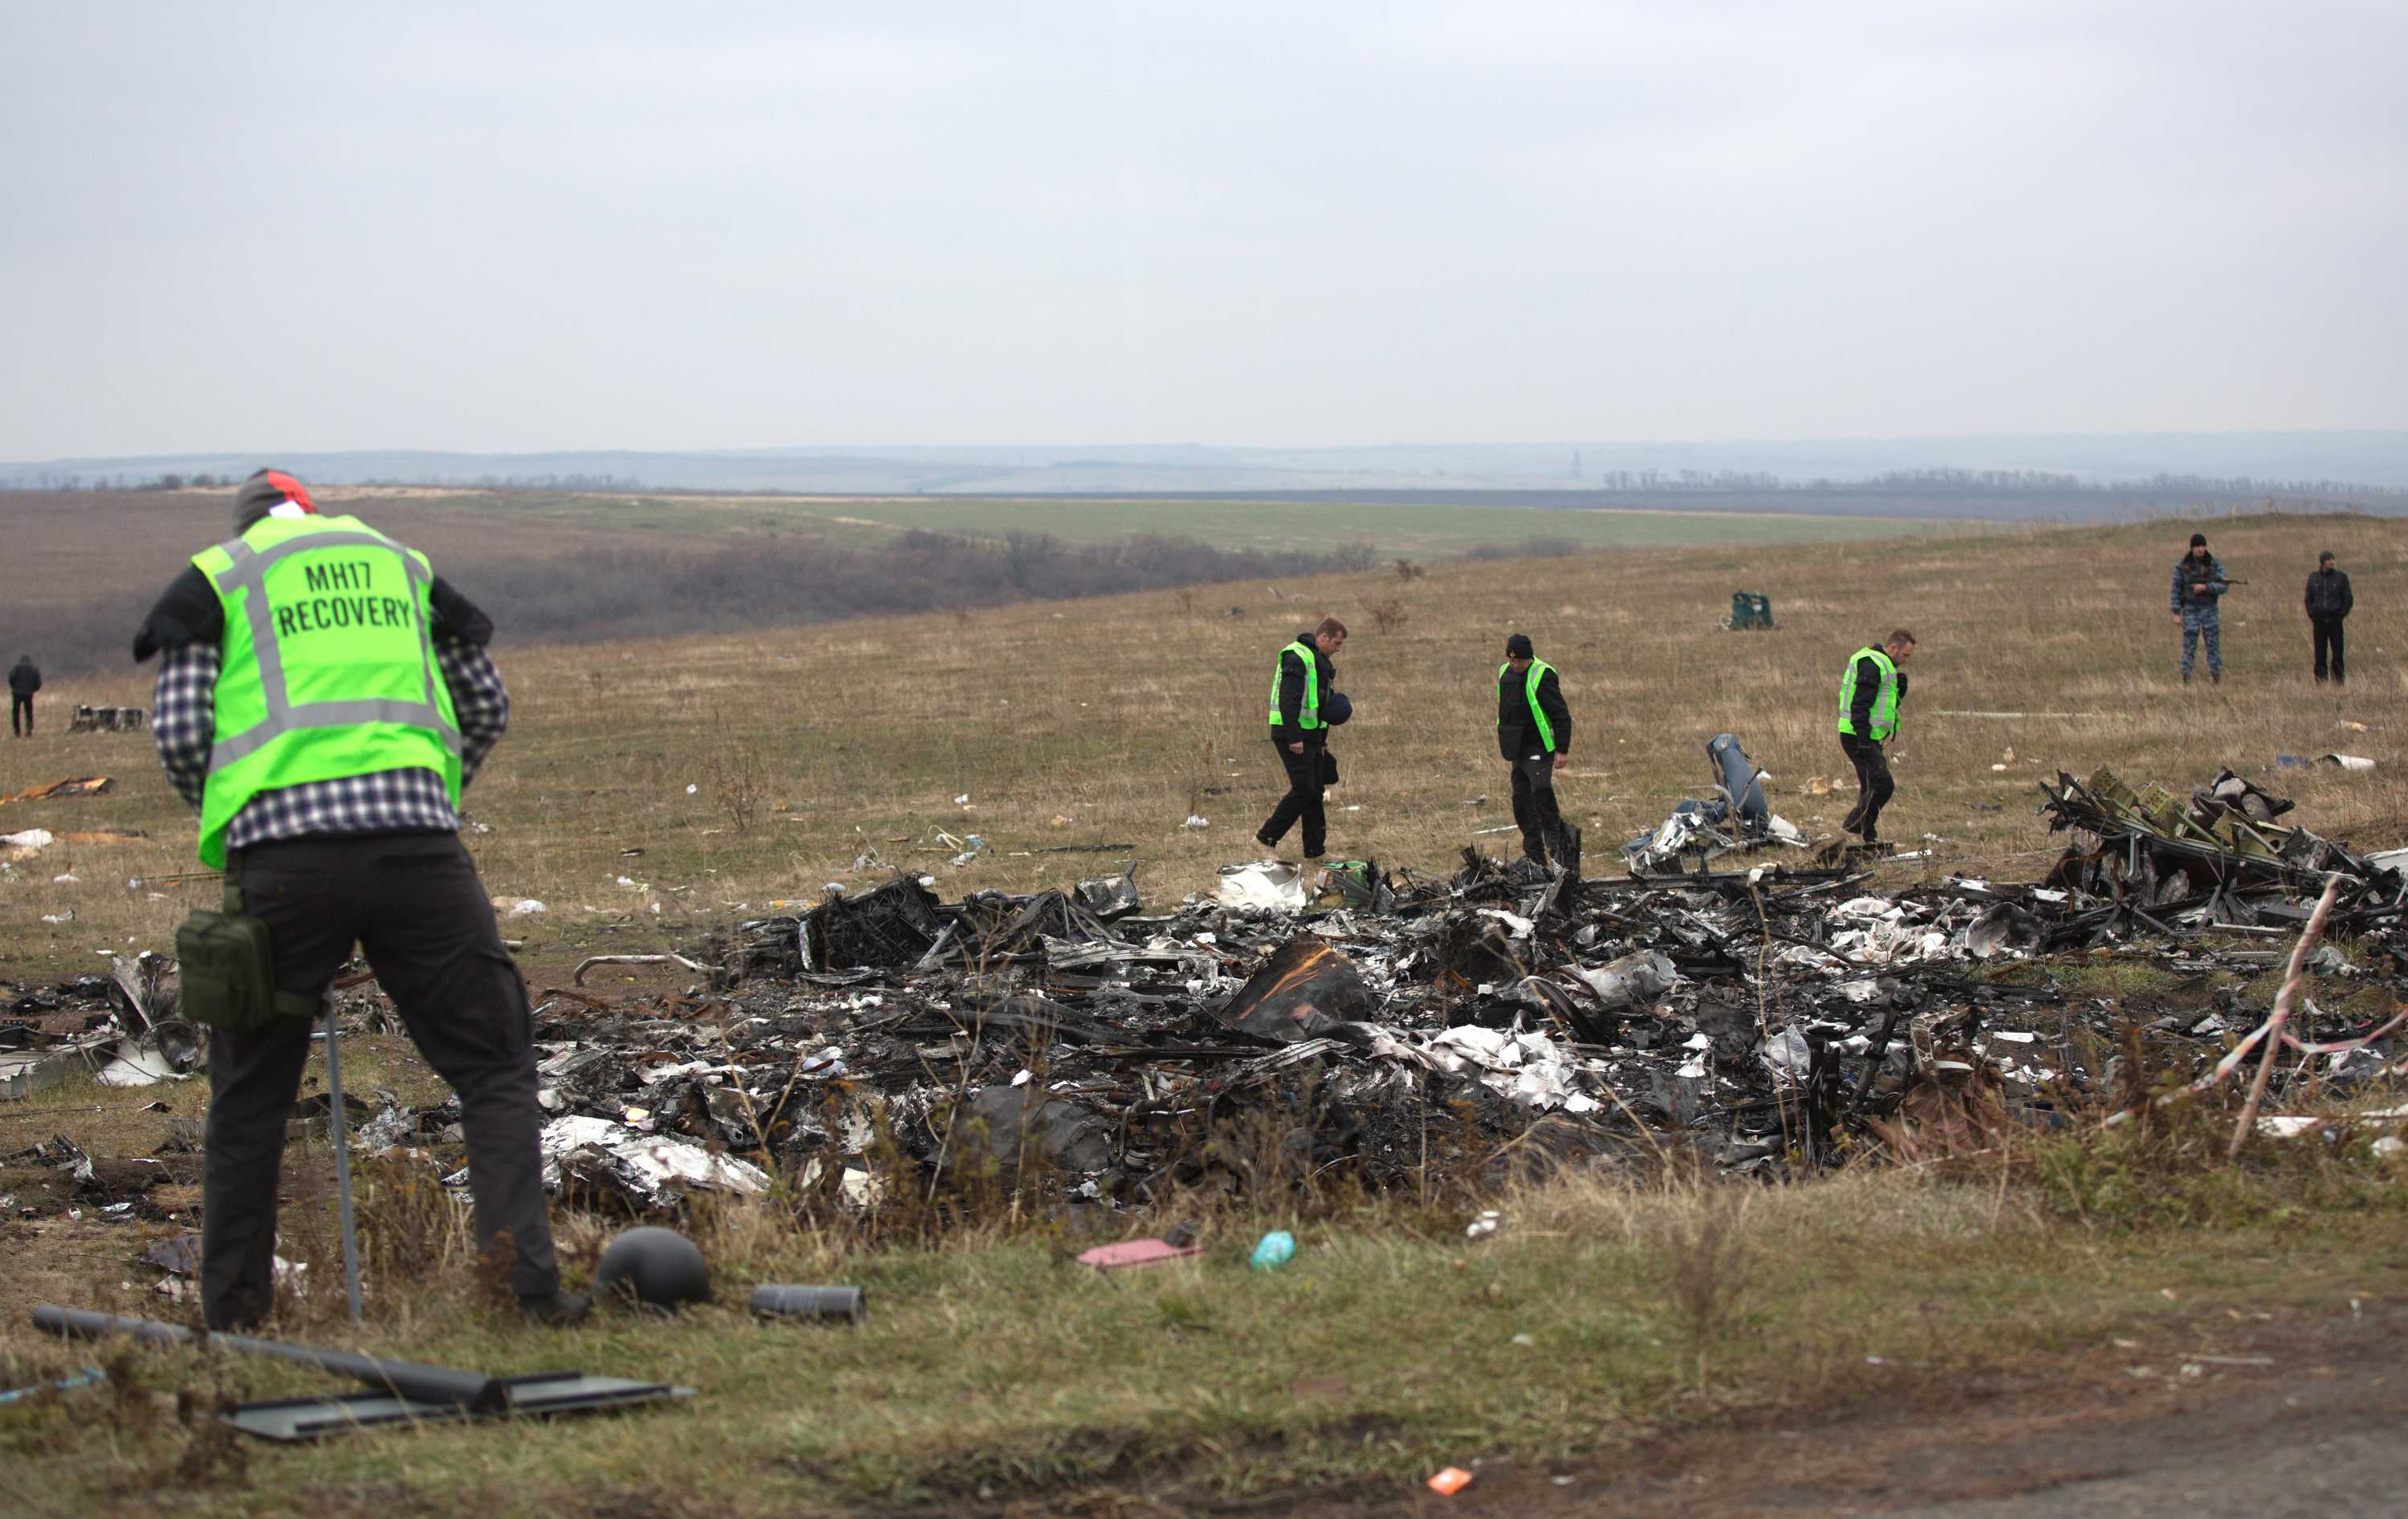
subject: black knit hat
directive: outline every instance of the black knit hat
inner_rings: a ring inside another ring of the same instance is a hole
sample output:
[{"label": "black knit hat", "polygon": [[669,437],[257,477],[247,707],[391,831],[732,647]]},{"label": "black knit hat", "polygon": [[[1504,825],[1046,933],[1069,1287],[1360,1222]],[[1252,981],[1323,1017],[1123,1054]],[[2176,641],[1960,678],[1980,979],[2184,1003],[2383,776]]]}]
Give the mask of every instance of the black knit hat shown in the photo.
[{"label": "black knit hat", "polygon": [[2201,548],[2207,546],[2207,540],[2203,534],[2194,533],[2190,539],[2190,548]]},{"label": "black knit hat", "polygon": [[317,509],[305,485],[295,478],[280,470],[264,467],[244,480],[237,491],[235,503],[235,529],[239,534],[280,506],[292,505],[308,514],[316,514]]},{"label": "black knit hat", "polygon": [[1511,634],[1506,642],[1506,653],[1509,658],[1534,658],[1534,649],[1530,638],[1523,633]]}]

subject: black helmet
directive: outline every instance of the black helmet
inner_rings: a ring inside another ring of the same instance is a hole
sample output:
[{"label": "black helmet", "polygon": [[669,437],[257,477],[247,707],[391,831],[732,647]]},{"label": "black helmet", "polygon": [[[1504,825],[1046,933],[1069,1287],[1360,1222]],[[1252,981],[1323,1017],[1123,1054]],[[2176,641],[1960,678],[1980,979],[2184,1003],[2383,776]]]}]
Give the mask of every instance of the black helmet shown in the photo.
[{"label": "black helmet", "polygon": [[671,1311],[686,1303],[709,1300],[710,1287],[707,1267],[698,1248],[675,1230],[657,1226],[641,1226],[623,1232],[603,1253],[593,1284],[596,1297]]}]

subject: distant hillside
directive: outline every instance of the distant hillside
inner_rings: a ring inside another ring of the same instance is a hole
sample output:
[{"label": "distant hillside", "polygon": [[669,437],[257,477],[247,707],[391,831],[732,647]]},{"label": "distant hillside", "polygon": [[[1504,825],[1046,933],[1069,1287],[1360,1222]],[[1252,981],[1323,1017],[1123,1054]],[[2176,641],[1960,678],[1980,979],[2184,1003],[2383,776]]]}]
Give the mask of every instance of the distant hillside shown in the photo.
[{"label": "distant hillside", "polygon": [[[1229,496],[1341,493],[1440,493],[1462,498],[1491,491],[1596,496],[1631,507],[1674,504],[1699,492],[1743,490],[1791,500],[1728,509],[1867,511],[1864,497],[1892,498],[1884,481],[1934,481],[1982,494],[2001,517],[2122,516],[2133,491],[2162,507],[2183,506],[2182,493],[2304,497],[2388,510],[2385,494],[2408,492],[2408,431],[2300,433],[2035,435],[1811,441],[1603,442],[1275,449],[1205,446],[799,447],[687,451],[583,450],[503,454],[406,451],[324,452],[264,450],[0,463],[0,487],[140,486],[165,476],[241,476],[267,460],[327,482],[882,494],[922,494],[1003,495],[1162,494]],[[1817,491],[1847,504],[1818,505]],[[1920,508],[1880,514],[1930,515]]]}]

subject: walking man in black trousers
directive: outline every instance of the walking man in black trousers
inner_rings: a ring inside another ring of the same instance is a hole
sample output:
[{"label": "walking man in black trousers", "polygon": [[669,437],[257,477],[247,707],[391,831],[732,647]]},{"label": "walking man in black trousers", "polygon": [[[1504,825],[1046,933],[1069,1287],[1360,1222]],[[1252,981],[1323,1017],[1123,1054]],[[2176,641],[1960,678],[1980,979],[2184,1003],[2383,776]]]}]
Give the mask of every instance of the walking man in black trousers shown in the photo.
[{"label": "walking man in black trousers", "polygon": [[1859,798],[1842,824],[1843,832],[1857,834],[1868,845],[1878,843],[1878,815],[1896,789],[1883,746],[1899,729],[1899,710],[1907,695],[1908,679],[1899,667],[1910,659],[1915,642],[1911,631],[1895,629],[1879,646],[1868,646],[1852,655],[1840,690],[1838,724],[1842,745],[1856,771],[1859,784]]},{"label": "walking man in black trousers", "polygon": [[1269,695],[1268,724],[1271,741],[1288,781],[1288,790],[1256,835],[1256,841],[1273,852],[1291,827],[1301,822],[1304,858],[1321,859],[1326,849],[1326,822],[1323,797],[1327,732],[1336,716],[1324,710],[1335,705],[1333,656],[1344,646],[1348,631],[1336,617],[1325,617],[1312,631],[1301,632],[1279,653]]}]

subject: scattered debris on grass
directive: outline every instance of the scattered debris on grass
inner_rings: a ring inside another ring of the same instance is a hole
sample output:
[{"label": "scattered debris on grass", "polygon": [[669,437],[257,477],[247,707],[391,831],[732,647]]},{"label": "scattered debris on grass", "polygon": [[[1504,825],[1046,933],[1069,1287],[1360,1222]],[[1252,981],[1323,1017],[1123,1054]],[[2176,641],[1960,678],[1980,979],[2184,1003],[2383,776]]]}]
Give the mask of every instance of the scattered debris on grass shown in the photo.
[{"label": "scattered debris on grass", "polygon": [[[548,990],[536,1011],[548,1178],[569,1194],[618,1212],[660,1215],[696,1192],[760,1194],[782,1182],[810,1207],[862,1209],[992,1186],[1107,1210],[1177,1194],[1262,1195],[1316,1178],[1425,1193],[1435,1171],[1488,1179],[1546,1168],[1614,1168],[1680,1158],[1733,1174],[1784,1175],[1918,1147],[1918,1136],[2057,1126],[2119,1096],[2114,1064],[2128,1047],[2180,1075],[2208,1072],[2265,1018],[2244,984],[2279,967],[2314,895],[2339,877],[2331,927],[2356,949],[2318,948],[2309,965],[2331,1008],[2304,997],[2280,1040],[2301,1057],[2276,1073],[2272,1094],[2345,1095],[2393,1069],[2396,1003],[2332,988],[2388,989],[2408,957],[2408,853],[2365,858],[2287,820],[2294,806],[2226,771],[2185,799],[2100,773],[2043,786],[2045,814],[2072,842],[2042,881],[2018,885],[1966,878],[1879,891],[1861,855],[1820,870],[1776,865],[1598,881],[1466,850],[1461,870],[1443,879],[1353,861],[1321,872],[1311,898],[1259,865],[1245,879],[1279,885],[1276,901],[1191,898],[1148,915],[1130,870],[1024,896],[984,891],[946,905],[915,874],[717,931],[682,953],[631,957],[692,975],[682,992]],[[167,1032],[146,1011],[163,993],[128,971],[25,996],[0,1020],[1,1076],[23,1084],[49,1060],[153,1068],[120,1046]],[[376,1112],[361,1137],[368,1152],[456,1139],[456,1101]],[[2115,976],[2190,981],[2208,996],[2150,1022],[2127,1014]],[[1733,743],[1715,756],[1723,803],[1742,821],[1762,808],[1758,779]],[[367,986],[346,996],[346,1022],[391,1016]]]}]

